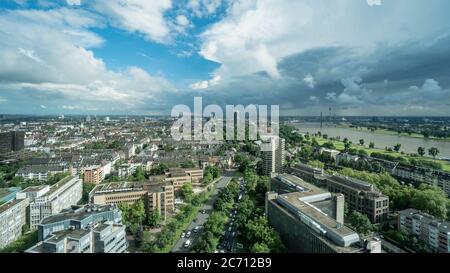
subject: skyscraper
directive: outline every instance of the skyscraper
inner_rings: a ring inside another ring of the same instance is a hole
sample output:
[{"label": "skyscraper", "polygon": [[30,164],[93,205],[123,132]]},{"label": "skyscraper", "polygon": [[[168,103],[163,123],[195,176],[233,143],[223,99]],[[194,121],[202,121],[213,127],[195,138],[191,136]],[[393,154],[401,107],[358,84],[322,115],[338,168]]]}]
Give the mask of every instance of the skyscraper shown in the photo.
[{"label": "skyscraper", "polygon": [[8,132],[4,132],[0,133],[0,153],[8,153],[12,151],[19,151],[23,149],[24,148],[25,136],[25,132],[23,131],[12,131]]},{"label": "skyscraper", "polygon": [[269,175],[274,172],[278,173],[282,171],[285,159],[284,153],[285,149],[285,140],[276,136],[262,136],[262,142],[260,146],[261,154],[263,165],[262,169],[264,175]]}]

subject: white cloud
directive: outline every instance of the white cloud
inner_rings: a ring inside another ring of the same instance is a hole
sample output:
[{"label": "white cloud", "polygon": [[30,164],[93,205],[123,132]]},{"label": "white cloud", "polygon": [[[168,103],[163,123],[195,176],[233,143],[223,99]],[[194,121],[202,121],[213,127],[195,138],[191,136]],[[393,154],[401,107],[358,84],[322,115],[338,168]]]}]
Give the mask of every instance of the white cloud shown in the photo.
[{"label": "white cloud", "polygon": [[200,17],[205,17],[214,14],[218,8],[222,5],[223,0],[189,0],[188,4],[187,2],[187,7],[195,16]]},{"label": "white cloud", "polygon": [[221,80],[221,78],[218,74],[211,79],[211,80],[206,81],[202,81],[196,82],[188,86],[194,90],[198,90],[207,89],[213,86],[215,86],[219,84]]},{"label": "white cloud", "polygon": [[6,98],[0,97],[0,103],[8,101]]},{"label": "white cloud", "polygon": [[7,90],[20,90],[43,95],[48,95],[49,100],[62,97],[75,100],[81,104],[96,101],[111,102],[130,107],[144,104],[153,98],[156,93],[174,90],[171,84],[163,77],[150,75],[139,67],[130,67],[120,71],[114,71],[108,70],[103,60],[95,57],[93,52],[88,48],[102,45],[102,39],[86,28],[92,26],[99,26],[93,15],[77,9],[69,10],[65,8],[49,10],[9,11],[0,13],[0,58],[2,62],[0,69],[0,81]]},{"label": "white cloud", "polygon": [[95,0],[92,4],[96,10],[107,17],[113,26],[124,29],[130,32],[143,34],[147,39],[161,43],[166,43],[170,41],[170,28],[163,14],[173,6],[171,0],[111,0],[107,1]]},{"label": "white cloud", "polygon": [[81,5],[81,0],[66,0],[67,4],[70,5],[79,5],[77,6]]},{"label": "white cloud", "polygon": [[40,108],[45,109],[46,109],[48,108],[44,105],[40,105]]},{"label": "white cloud", "polygon": [[367,0],[367,4],[370,6],[378,6],[382,4],[382,1],[380,0]]},{"label": "white cloud", "polygon": [[[329,1],[307,0],[302,1],[280,0],[244,0],[230,2],[230,6],[222,19],[212,25],[200,35],[202,42],[200,53],[206,59],[222,64],[216,72],[224,80],[263,71],[273,78],[279,78],[281,74],[276,64],[288,56],[316,48],[325,47],[347,47],[357,49],[361,55],[369,54],[381,45],[388,46],[429,36],[430,25],[430,21],[415,5],[411,5],[409,1],[395,1],[385,5],[381,5],[379,9],[374,9],[367,5],[366,0],[352,1]],[[439,11],[439,5],[430,7],[434,12]],[[381,1],[370,1],[370,4],[377,5]],[[444,20],[440,12],[438,21]],[[383,16],[384,20],[380,20],[381,11]]]},{"label": "white cloud", "polygon": [[303,80],[306,84],[309,87],[313,89],[315,87],[316,83],[316,82],[314,78],[311,74],[307,74],[303,79]]}]

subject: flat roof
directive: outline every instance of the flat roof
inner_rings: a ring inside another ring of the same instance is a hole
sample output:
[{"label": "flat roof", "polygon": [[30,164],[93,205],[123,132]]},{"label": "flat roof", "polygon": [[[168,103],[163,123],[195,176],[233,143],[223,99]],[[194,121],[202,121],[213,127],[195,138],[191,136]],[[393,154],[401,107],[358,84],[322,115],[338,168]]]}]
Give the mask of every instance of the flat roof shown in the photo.
[{"label": "flat roof", "polygon": [[287,181],[294,184],[295,185],[300,187],[299,190],[301,189],[300,193],[304,196],[314,195],[316,194],[325,193],[326,191],[312,184],[306,182],[302,179],[294,175],[284,173],[274,176],[276,177],[274,178],[282,182],[286,182]]},{"label": "flat roof", "polygon": [[87,217],[101,212],[118,210],[117,206],[113,205],[95,205],[91,204],[83,207],[76,207],[76,209],[70,209],[58,214],[52,215],[43,219],[40,224],[44,224],[43,225],[56,222],[68,220],[72,220],[79,221]]},{"label": "flat roof", "polygon": [[50,190],[45,194],[48,196],[50,195],[70,181],[75,178],[74,176],[70,175],[69,175],[50,187]]},{"label": "flat roof", "polygon": [[[318,208],[314,208],[314,202],[310,206],[307,202],[300,201],[300,198],[304,197],[303,193],[297,192],[279,195],[279,197],[286,201],[300,211],[304,213],[308,216],[312,218],[319,223],[327,227],[336,233],[344,237],[350,235],[355,234],[355,232],[349,228],[344,225],[339,225],[337,221],[319,210]],[[323,201],[321,203],[323,206]]]},{"label": "flat roof", "polygon": [[2,213],[6,211],[12,207],[13,207],[19,203],[27,199],[15,199],[15,200],[8,202],[0,206],[0,213]]},{"label": "flat roof", "polygon": [[49,187],[49,185],[39,185],[37,186],[32,186],[28,187],[21,191],[22,192],[24,193],[31,192],[39,191],[47,187]]}]

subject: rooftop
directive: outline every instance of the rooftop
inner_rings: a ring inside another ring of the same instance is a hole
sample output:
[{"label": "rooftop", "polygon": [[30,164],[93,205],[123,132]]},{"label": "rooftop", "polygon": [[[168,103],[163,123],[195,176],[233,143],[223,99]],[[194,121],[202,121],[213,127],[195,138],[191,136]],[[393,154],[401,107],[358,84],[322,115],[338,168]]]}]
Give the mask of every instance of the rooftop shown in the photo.
[{"label": "rooftop", "polygon": [[20,199],[22,200],[16,199],[12,201],[4,204],[2,205],[0,205],[0,214],[4,212],[13,207],[19,203],[25,200],[26,199]]},{"label": "rooftop", "polygon": [[45,194],[48,196],[52,194],[69,182],[73,180],[72,179],[76,178],[75,177],[71,175],[68,176],[62,179],[58,182],[50,187],[50,190]]},{"label": "rooftop", "polygon": [[113,211],[118,210],[117,206],[113,205],[94,205],[90,204],[83,207],[73,207],[70,209],[66,210],[59,214],[57,214],[44,218],[41,222],[43,225],[67,220],[71,220],[80,221],[88,216],[102,212],[109,211]]}]

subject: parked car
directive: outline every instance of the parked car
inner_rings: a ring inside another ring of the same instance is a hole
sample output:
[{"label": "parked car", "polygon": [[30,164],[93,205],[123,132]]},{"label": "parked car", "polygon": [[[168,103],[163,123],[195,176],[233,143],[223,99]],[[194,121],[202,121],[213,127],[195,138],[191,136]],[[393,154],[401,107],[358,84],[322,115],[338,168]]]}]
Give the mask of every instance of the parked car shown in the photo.
[{"label": "parked car", "polygon": [[193,230],[194,233],[197,233],[199,231],[200,227],[201,226],[196,226]]},{"label": "parked car", "polygon": [[189,238],[191,235],[191,231],[187,231],[186,235],[184,236],[187,238]]},{"label": "parked car", "polygon": [[206,210],[204,209],[200,211],[202,212],[200,213],[205,214],[206,212]]},{"label": "parked car", "polygon": [[181,235],[181,238],[184,238],[186,235],[187,234],[183,232]]}]

